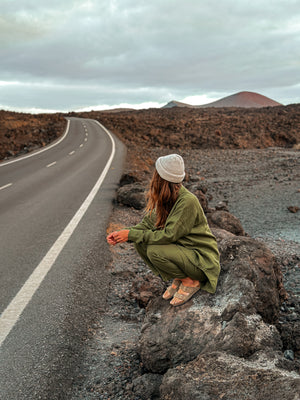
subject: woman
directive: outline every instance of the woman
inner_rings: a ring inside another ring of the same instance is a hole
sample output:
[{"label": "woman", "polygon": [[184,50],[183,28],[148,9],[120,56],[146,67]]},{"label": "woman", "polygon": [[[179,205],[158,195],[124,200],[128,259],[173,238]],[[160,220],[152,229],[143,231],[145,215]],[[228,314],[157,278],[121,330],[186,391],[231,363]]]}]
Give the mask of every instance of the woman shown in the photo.
[{"label": "woman", "polygon": [[163,298],[167,300],[172,299],[169,303],[173,306],[182,305],[190,299],[200,288],[211,293],[215,292],[220,271],[219,256],[216,240],[212,234],[201,206],[196,196],[187,190],[182,184],[185,175],[184,162],[181,156],[177,154],[171,154],[157,159],[147,198],[146,214],[141,223],[128,229],[117,231],[108,235],[107,240],[109,244],[114,245],[128,241],[133,242],[138,253],[154,273],[166,281],[173,279],[172,283],[163,294]]}]

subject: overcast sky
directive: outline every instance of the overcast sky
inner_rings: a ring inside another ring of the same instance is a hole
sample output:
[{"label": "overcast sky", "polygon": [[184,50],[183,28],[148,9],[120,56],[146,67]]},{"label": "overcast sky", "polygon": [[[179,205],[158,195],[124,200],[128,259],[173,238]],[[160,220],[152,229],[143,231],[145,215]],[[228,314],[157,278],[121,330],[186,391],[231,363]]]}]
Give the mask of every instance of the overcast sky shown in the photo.
[{"label": "overcast sky", "polygon": [[300,7],[299,0],[79,0],[0,0],[0,108],[20,111],[47,110],[66,111],[84,109],[101,109],[123,106],[142,108],[161,106],[173,99],[193,104],[203,104],[240,91],[255,91],[284,104],[300,103]]}]

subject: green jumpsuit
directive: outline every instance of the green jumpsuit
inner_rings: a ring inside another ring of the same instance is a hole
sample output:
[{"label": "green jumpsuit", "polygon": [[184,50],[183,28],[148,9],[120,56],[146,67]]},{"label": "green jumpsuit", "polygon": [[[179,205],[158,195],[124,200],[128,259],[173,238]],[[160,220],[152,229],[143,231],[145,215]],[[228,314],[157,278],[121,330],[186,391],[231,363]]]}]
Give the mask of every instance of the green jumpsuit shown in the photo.
[{"label": "green jumpsuit", "polygon": [[161,276],[164,281],[176,278],[184,278],[188,277],[201,282],[201,289],[211,293],[215,293],[220,269],[219,254],[216,240],[210,230],[205,215],[197,197],[187,190],[185,187],[181,186],[178,197],[170,212],[163,229],[159,229],[155,227],[156,216],[154,212],[146,215],[138,225],[129,228],[129,241],[134,242],[136,250],[154,273]]}]

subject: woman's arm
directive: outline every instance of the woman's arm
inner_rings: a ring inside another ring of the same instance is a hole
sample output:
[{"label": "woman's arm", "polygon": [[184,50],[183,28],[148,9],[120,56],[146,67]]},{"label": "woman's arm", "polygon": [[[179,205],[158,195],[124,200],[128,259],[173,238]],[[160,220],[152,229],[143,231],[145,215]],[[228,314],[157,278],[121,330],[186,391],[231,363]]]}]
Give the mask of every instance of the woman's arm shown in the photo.
[{"label": "woman's arm", "polygon": [[150,214],[152,215],[147,214],[140,223],[131,228],[126,229],[110,233],[107,237],[107,242],[112,245],[114,245],[128,241],[128,237],[129,231],[130,229],[134,229],[137,231],[141,231],[154,229],[155,225],[155,214],[154,212]]},{"label": "woman's arm", "polygon": [[128,239],[136,243],[159,244],[167,244],[176,242],[179,238],[188,234],[195,224],[195,222],[198,211],[196,200],[192,197],[187,197],[177,203],[167,219],[164,229],[154,230],[149,229],[143,230],[136,229],[132,227],[129,232]]}]

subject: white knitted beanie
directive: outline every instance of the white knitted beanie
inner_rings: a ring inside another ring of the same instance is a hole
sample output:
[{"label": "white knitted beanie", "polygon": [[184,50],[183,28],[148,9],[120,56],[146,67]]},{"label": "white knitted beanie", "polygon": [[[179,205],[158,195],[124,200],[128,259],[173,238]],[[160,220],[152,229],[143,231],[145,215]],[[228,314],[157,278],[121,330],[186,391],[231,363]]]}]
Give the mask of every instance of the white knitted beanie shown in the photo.
[{"label": "white knitted beanie", "polygon": [[180,155],[176,154],[170,154],[170,155],[159,157],[156,161],[155,167],[157,171],[161,178],[165,179],[167,181],[174,183],[178,183],[182,182],[185,176],[184,160]]}]

